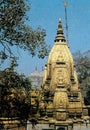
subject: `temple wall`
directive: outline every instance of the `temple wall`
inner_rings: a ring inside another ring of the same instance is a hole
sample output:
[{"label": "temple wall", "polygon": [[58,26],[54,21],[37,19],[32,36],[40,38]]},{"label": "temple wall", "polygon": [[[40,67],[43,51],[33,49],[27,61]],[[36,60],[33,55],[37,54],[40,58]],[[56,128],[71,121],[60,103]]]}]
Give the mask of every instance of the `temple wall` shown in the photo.
[{"label": "temple wall", "polygon": [[[52,126],[49,126],[49,124],[37,124],[37,125],[35,125],[34,127],[29,122],[27,126],[27,130],[58,130],[60,128],[60,126],[54,126],[53,124]],[[65,126],[65,130],[90,130],[90,124],[87,124],[87,125],[86,124],[73,124],[73,128],[71,126]],[[64,128],[64,126],[61,126],[62,128]],[[63,130],[64,130],[64,129]]]}]

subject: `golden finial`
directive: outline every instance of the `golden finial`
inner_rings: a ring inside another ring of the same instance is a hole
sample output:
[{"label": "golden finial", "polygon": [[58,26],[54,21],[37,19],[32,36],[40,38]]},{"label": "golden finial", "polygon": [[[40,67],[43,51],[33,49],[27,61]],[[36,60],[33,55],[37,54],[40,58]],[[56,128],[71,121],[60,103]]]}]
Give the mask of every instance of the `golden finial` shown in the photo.
[{"label": "golden finial", "polygon": [[64,7],[66,7],[68,3],[66,2],[64,2]]}]

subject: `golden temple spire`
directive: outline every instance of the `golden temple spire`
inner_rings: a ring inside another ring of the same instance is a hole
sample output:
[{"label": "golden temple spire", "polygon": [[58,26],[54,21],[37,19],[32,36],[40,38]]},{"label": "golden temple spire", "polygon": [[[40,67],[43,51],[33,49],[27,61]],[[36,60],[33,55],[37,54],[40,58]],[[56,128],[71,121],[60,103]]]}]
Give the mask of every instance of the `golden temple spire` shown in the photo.
[{"label": "golden temple spire", "polygon": [[57,35],[55,39],[55,42],[65,42],[66,41],[64,35],[63,34],[62,23],[60,18],[59,20],[57,32]]}]

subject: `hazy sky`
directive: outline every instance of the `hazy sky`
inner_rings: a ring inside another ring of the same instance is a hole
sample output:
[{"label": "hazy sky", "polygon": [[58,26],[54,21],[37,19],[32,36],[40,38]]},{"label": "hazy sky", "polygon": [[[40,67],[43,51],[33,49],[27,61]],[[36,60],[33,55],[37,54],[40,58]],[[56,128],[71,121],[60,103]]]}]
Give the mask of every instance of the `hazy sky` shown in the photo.
[{"label": "hazy sky", "polygon": [[[90,0],[67,0],[68,4],[67,9],[68,21],[69,39],[70,49],[72,53],[77,51],[79,50],[82,52],[86,51],[90,49],[90,11]],[[61,17],[64,31],[64,35],[65,33],[65,15],[63,3],[63,0],[30,0],[31,2],[31,8],[29,12],[27,13],[30,18],[30,22],[26,23],[35,29],[36,28],[39,26],[40,26],[46,30],[46,35],[47,33],[46,39],[46,43],[52,46],[53,45],[56,34],[58,23],[59,17],[60,19]],[[28,75],[35,70],[35,66],[36,67],[38,68],[38,72],[42,70],[42,66],[44,66],[47,58],[41,60],[36,57],[32,58],[28,53],[21,51],[19,63],[18,71],[22,72],[27,75]]]}]

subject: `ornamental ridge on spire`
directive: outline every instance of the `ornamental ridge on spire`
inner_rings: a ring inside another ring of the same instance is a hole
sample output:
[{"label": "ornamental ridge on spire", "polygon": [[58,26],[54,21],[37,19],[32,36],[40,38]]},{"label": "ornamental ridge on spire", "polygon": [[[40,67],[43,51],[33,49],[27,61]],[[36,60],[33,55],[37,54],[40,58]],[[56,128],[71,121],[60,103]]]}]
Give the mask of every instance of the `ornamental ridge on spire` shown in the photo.
[{"label": "ornamental ridge on spire", "polygon": [[60,17],[58,24],[57,35],[55,39],[55,42],[65,42],[66,41],[64,36],[63,31],[61,19]]}]

